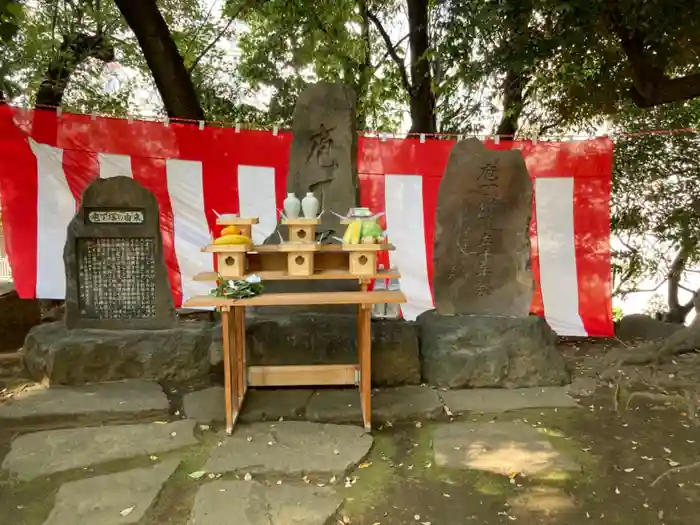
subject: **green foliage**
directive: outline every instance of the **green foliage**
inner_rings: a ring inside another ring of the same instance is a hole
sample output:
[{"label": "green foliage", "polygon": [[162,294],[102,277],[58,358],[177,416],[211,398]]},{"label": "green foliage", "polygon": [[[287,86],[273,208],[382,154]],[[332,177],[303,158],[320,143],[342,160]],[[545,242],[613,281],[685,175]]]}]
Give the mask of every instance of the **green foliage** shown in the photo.
[{"label": "green foliage", "polygon": [[[700,165],[700,138],[696,132],[684,132],[636,135],[635,132],[652,129],[686,129],[700,127],[700,98],[695,100],[642,110],[628,104],[618,112],[614,122],[614,129],[622,134],[616,138],[613,180],[611,228],[620,245],[614,252],[613,265],[617,279],[616,286],[619,295],[638,288],[640,281],[664,282],[668,275],[671,261],[682,247],[690,247],[700,242]],[[693,250],[684,270],[689,270],[700,261],[697,252]]]},{"label": "green foliage", "polygon": [[654,317],[658,314],[662,314],[668,310],[668,306],[666,302],[663,297],[659,294],[654,294],[648,301],[644,311],[645,314]]},{"label": "green foliage", "polygon": [[613,306],[612,312],[613,318],[613,322],[617,323],[624,317],[624,313],[622,308],[618,306],[614,307]]}]

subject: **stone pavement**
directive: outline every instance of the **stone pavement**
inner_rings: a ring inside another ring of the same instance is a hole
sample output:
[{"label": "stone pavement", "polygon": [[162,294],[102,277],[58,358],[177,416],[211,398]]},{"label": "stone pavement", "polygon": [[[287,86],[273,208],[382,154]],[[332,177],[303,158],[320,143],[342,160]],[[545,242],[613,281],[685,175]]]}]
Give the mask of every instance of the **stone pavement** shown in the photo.
[{"label": "stone pavement", "polygon": [[[242,420],[233,436],[226,436],[215,423],[223,419],[223,394],[220,386],[187,394],[183,398],[184,420],[155,421],[168,411],[167,400],[157,384],[130,381],[84,387],[28,390],[0,406],[0,425],[7,421],[20,428],[3,460],[0,475],[0,515],[5,507],[1,506],[3,481],[29,491],[37,483],[54,487],[40,521],[15,521],[40,525],[66,525],[151,523],[165,493],[190,494],[183,515],[173,523],[193,525],[323,525],[331,517],[343,511],[347,490],[370,463],[362,463],[372,450],[373,437],[355,423],[361,421],[356,390],[251,390]],[[581,466],[551,445],[548,436],[523,421],[485,423],[466,421],[459,413],[500,413],[527,408],[575,409],[576,405],[563,388],[511,390],[446,391],[414,386],[376,391],[373,396],[373,413],[376,424],[410,422],[410,428],[429,432],[430,453],[437,468],[457,470],[482,470],[503,475],[518,473],[533,475],[559,471],[578,472]],[[58,428],[72,421],[72,427],[33,431],[32,422],[56,418]],[[138,424],[104,424],[127,416],[135,418],[151,417],[151,421]]]},{"label": "stone pavement", "polygon": [[156,498],[162,487],[178,466],[180,460],[169,460],[148,468],[131,469],[120,473],[93,477],[67,483],[61,486],[56,496],[56,503],[44,525],[125,525],[138,523]]},{"label": "stone pavement", "polygon": [[2,468],[23,481],[64,471],[92,466],[107,462],[140,456],[157,454],[197,444],[197,440],[193,434],[195,422],[186,420],[163,424],[153,423],[148,424],[122,425],[53,430],[24,434],[13,440],[10,451],[2,462]]}]

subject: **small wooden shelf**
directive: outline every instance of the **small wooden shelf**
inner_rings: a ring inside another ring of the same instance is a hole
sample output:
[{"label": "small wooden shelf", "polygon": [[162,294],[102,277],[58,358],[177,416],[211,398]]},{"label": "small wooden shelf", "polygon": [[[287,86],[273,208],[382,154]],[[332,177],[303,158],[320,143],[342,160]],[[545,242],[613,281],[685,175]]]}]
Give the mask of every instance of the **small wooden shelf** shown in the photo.
[{"label": "small wooden shelf", "polygon": [[[317,248],[315,251],[322,253],[356,251],[394,251],[395,247],[390,244],[387,243],[383,244],[365,244],[314,244]],[[249,251],[251,253],[260,253],[277,252],[281,251],[279,246],[285,246],[278,244],[271,244],[267,245],[253,245]]]},{"label": "small wooden shelf", "polygon": [[319,251],[321,245],[314,243],[292,242],[287,242],[282,244],[276,245],[278,251],[283,252],[314,252]]},{"label": "small wooden shelf", "polygon": [[406,298],[402,291],[357,291],[355,292],[314,292],[292,293],[264,293],[254,297],[243,299],[228,299],[204,295],[191,297],[183,304],[183,308],[219,307],[246,306],[278,306],[331,305],[363,304],[365,305],[391,303],[406,303]]},{"label": "small wooden shelf", "polygon": [[231,253],[248,252],[253,248],[253,244],[226,245],[222,245],[210,244],[202,250],[206,252],[217,253]]},{"label": "small wooden shelf", "polygon": [[248,226],[255,225],[259,224],[259,218],[239,218],[241,217],[227,219],[219,217],[216,221],[216,225],[228,226],[232,225],[239,226]]},{"label": "small wooden shelf", "polygon": [[295,219],[282,219],[282,224],[290,226],[303,226],[316,225],[320,224],[320,218],[297,218]]},{"label": "small wooden shelf", "polygon": [[[231,280],[245,280],[253,275],[259,276],[262,281],[295,280],[356,280],[361,278],[356,275],[344,270],[327,269],[329,270],[316,270],[311,276],[301,276],[289,275],[286,270],[264,270],[256,272],[251,272]],[[393,270],[384,270],[371,275],[362,276],[361,280],[390,279],[397,279],[401,277],[400,272]],[[217,280],[218,276],[217,272],[201,272],[193,278],[194,281],[203,282],[213,282]]]}]

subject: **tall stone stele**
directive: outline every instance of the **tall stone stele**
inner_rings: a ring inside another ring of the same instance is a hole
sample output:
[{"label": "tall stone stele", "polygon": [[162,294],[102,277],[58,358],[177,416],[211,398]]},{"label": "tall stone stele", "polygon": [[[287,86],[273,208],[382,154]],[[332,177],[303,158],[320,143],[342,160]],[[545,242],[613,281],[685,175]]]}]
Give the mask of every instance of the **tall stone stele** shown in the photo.
[{"label": "tall stone stele", "polygon": [[164,260],[159,218],[159,207],[153,194],[136,181],[126,176],[94,180],[83,193],[80,208],[68,226],[64,255],[66,282],[66,324],[68,328],[130,329],[161,329],[174,327],[176,319],[167,269]]},{"label": "tall stone stele", "polygon": [[[353,89],[347,85],[330,83],[311,84],[300,94],[295,107],[292,124],[293,140],[290,148],[289,169],[286,191],[295,193],[299,199],[303,199],[307,192],[313,192],[319,201],[323,212],[321,222],[316,230],[318,238],[322,237],[324,243],[337,243],[333,237],[342,238],[345,228],[333,212],[344,215],[359,203],[359,187],[357,171],[357,139],[356,96]],[[272,282],[266,283],[266,291],[273,293],[319,291],[350,291],[360,289],[356,281],[322,280],[312,282],[300,280]],[[296,307],[265,308],[265,313],[282,314],[328,311],[354,313],[353,306],[300,306]],[[280,234],[285,241],[289,239],[287,227],[280,224],[274,233],[267,238],[265,244],[275,244],[280,242]]]},{"label": "tall stone stele", "polygon": [[434,289],[436,309],[420,316],[423,375],[429,382],[446,387],[518,387],[567,384],[569,378],[564,361],[556,348],[556,336],[544,319],[529,314],[534,288],[530,265],[530,222],[533,188],[524,160],[519,150],[490,151],[477,138],[458,142],[453,148],[439,190],[435,226],[434,269]]},{"label": "tall stone stele", "polygon": [[435,302],[438,313],[445,315],[460,314],[487,314],[517,316],[528,316],[534,288],[530,267],[530,243],[529,230],[532,205],[532,184],[520,150],[500,151],[489,150],[476,138],[458,142],[451,151],[447,167],[439,187],[435,226],[434,269]]},{"label": "tall stone stele", "polygon": [[292,126],[293,138],[290,153],[287,192],[293,192],[301,199],[309,192],[313,192],[321,204],[321,209],[325,210],[318,231],[342,237],[343,230],[337,217],[329,211],[345,214],[359,203],[359,188],[357,172],[357,147],[356,96],[352,88],[342,84],[319,83],[308,86],[300,95],[295,108]]}]

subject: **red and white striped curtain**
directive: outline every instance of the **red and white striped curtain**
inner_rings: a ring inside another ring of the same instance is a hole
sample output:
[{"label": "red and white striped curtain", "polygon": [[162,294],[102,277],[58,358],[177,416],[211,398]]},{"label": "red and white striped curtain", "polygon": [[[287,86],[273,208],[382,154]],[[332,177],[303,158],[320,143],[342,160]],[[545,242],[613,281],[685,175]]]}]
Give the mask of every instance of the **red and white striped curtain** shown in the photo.
[{"label": "red and white striped curtain", "polygon": [[[200,251],[216,230],[214,211],[260,217],[260,224],[254,228],[254,242],[261,242],[274,231],[285,194],[291,134],[116,119],[29,110],[0,106],[0,190],[7,249],[18,294],[25,298],[64,298],[65,282],[62,258],[67,226],[76,211],[81,194],[92,179],[119,176],[133,177],[154,193],[159,204],[165,256],[176,306],[192,295],[208,293],[211,284],[191,281],[195,274],[213,269],[212,255]],[[538,284],[531,311],[544,317],[559,335],[612,336],[609,209],[613,144],[607,138],[573,142],[485,142],[490,149],[521,149],[534,185],[533,218],[531,228],[533,273]],[[410,321],[433,306],[433,236],[438,187],[454,140],[386,139],[360,137],[358,159],[362,204],[377,212],[384,211],[389,238],[396,247],[389,260],[402,274],[400,285],[408,300],[401,312]]]}]

